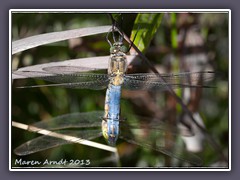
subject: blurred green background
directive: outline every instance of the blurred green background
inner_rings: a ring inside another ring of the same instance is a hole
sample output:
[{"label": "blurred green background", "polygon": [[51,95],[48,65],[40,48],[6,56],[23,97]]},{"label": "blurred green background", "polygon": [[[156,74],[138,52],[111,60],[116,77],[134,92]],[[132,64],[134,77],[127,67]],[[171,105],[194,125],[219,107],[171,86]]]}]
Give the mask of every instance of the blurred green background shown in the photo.
[{"label": "blurred green background", "polygon": [[[214,81],[209,84],[217,88],[204,89],[197,109],[203,120],[207,130],[219,146],[219,150],[228,158],[229,144],[228,139],[229,133],[228,84],[229,56],[228,13],[163,13],[157,18],[158,25],[153,28],[150,17],[155,14],[131,14],[123,14],[122,29],[129,37],[133,31],[139,31],[135,40],[137,47],[144,38],[144,33],[152,30],[142,49],[145,55],[159,72],[199,71],[204,70],[209,70],[218,72]],[[21,85],[43,83],[39,80],[14,80],[12,91],[12,120],[28,124],[47,119],[63,114],[77,112],[85,112],[97,110],[103,110],[105,97],[105,90],[96,91],[58,88],[58,87],[23,89],[17,89],[16,86]],[[12,41],[39,34],[85,27],[90,27],[106,25],[112,25],[107,13],[43,13],[12,13]],[[80,38],[74,41],[70,40],[37,47],[22,52],[12,56],[12,70],[22,67],[37,64],[86,57],[104,56],[109,55],[109,45],[106,40],[106,34],[102,34]],[[112,160],[112,154],[98,149],[77,144],[66,145],[30,155],[20,157],[14,154],[13,150],[23,143],[39,135],[12,127],[12,166],[16,168],[15,160],[21,158],[25,160],[38,160],[42,161],[46,159],[52,160],[69,159],[90,159],[94,167],[113,167],[119,164]],[[136,114],[152,117],[162,114],[166,121],[173,111],[176,122],[181,113],[177,105],[171,106],[171,99],[167,93],[139,92],[136,97],[132,92],[123,91],[121,106],[123,115]],[[120,165],[124,167],[134,167],[169,166],[165,157],[155,151],[131,145],[120,140],[118,144],[120,159]],[[204,144],[204,150],[196,155],[202,158],[204,167],[215,167],[228,165],[207,140]],[[130,66],[127,72],[148,72],[149,68],[144,62],[140,62],[138,66]],[[105,144],[104,139],[100,138],[96,140]],[[180,141],[179,148],[183,145]],[[176,165],[182,166],[181,162]]]}]

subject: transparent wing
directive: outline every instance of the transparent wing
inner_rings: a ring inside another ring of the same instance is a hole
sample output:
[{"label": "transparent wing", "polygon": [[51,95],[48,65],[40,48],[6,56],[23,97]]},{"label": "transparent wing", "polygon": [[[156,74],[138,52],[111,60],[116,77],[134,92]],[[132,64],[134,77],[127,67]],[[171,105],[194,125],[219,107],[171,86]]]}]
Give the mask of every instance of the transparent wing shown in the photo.
[{"label": "transparent wing", "polygon": [[182,136],[189,137],[194,136],[194,133],[190,126],[184,125],[183,124],[180,128],[176,125],[172,125],[159,119],[155,119],[147,117],[137,116],[134,117],[138,119],[136,120],[139,122],[133,122],[129,121],[132,119],[121,120],[120,124],[122,132],[123,131],[132,130],[140,132],[147,131],[155,132],[153,131],[160,132],[167,132],[171,133],[171,135],[177,136],[181,135]]},{"label": "transparent wing", "polygon": [[172,74],[162,74],[160,75],[148,73],[134,74],[129,74],[125,75],[123,87],[129,90],[139,90],[137,89],[144,90],[161,90],[159,91],[168,90],[170,86],[172,89],[178,88],[191,87],[211,87],[203,84],[205,83],[212,80],[214,77],[214,72],[182,72],[184,73]]},{"label": "transparent wing", "polygon": [[[101,128],[100,130],[101,123],[101,119],[100,119],[103,115],[103,111],[92,111],[94,112],[80,113],[75,113],[63,115],[52,119],[48,120],[41,121],[33,124],[33,126],[44,129],[51,130],[59,130],[56,132],[63,134],[72,136],[89,140],[93,139],[97,137],[101,136]],[[51,148],[66,144],[72,143],[62,139],[44,135],[29,141],[21,145],[14,150],[14,152],[18,155],[26,155],[45,150]],[[88,128],[86,127],[92,128],[97,127],[97,129],[90,129],[86,130],[80,129],[79,128]],[[77,129],[66,130],[66,129],[70,129],[68,128],[77,128]]]},{"label": "transparent wing", "polygon": [[[58,138],[53,137],[45,135],[33,139],[17,147],[14,151],[14,153],[20,156],[27,155],[45,150],[62,145],[66,144],[70,144],[71,142]],[[99,129],[97,130],[64,130],[56,131],[59,133],[76,137],[89,140],[96,138],[101,136],[101,130]]]},{"label": "transparent wing", "polygon": [[69,88],[90,89],[98,90],[101,89],[105,89],[107,86],[109,82],[109,78],[107,74],[82,73],[78,73],[77,70],[79,68],[73,67],[67,67],[69,66],[63,67],[59,67],[55,66],[57,67],[51,67],[51,72],[50,70],[46,71],[16,71],[12,73],[14,74],[30,78],[34,78],[43,80],[55,83],[53,84],[42,85],[30,86],[21,87],[24,88],[36,87],[53,86],[59,86]]},{"label": "transparent wing", "polygon": [[[130,117],[126,120],[122,120],[121,125],[120,138],[132,144],[138,145],[138,146],[156,151],[168,156],[175,160],[175,166],[176,162],[183,163],[188,164],[186,165],[200,166],[202,162],[199,157],[186,151],[183,146],[183,142],[181,139],[182,136],[190,137],[195,135],[191,127],[177,127],[177,125],[172,125],[167,121],[163,121],[163,119],[143,117],[135,115],[131,115],[131,120]],[[133,122],[130,121],[133,120]]]},{"label": "transparent wing", "polygon": [[[178,159],[179,161],[185,165],[190,166],[188,165],[195,166],[201,166],[202,164],[202,160],[197,156],[183,149],[184,148],[180,146],[176,143],[177,141],[177,136],[173,133],[170,131],[155,131],[157,130],[152,131],[147,129],[143,131],[143,128],[142,130],[134,131],[121,131],[120,138],[128,142],[129,143],[134,144],[141,147],[154,150],[174,159]],[[175,165],[178,166],[175,162],[171,166]]]},{"label": "transparent wing", "polygon": [[33,126],[44,129],[51,130],[57,130],[71,128],[75,128],[100,127],[101,125],[101,117],[103,117],[104,113],[103,111],[94,111],[90,112],[74,113],[62,115],[49,120],[46,120],[35,123]]}]

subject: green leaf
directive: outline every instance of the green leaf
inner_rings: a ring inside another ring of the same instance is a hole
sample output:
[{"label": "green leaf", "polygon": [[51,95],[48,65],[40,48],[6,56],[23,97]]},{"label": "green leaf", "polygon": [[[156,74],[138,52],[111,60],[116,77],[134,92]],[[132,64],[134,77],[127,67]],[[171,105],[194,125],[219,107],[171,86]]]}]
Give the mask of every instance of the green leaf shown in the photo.
[{"label": "green leaf", "polygon": [[157,13],[151,13],[145,14],[145,13],[143,14],[138,14],[138,15],[135,20],[133,28],[131,35],[131,39],[134,43],[139,49],[141,51],[144,53],[148,47],[157,30],[160,25],[162,18],[163,14]]},{"label": "green leaf", "polygon": [[178,45],[177,36],[176,19],[176,13],[172,13],[170,17],[171,17],[171,27],[172,25],[171,32],[171,41],[172,47],[173,49],[177,49]]}]

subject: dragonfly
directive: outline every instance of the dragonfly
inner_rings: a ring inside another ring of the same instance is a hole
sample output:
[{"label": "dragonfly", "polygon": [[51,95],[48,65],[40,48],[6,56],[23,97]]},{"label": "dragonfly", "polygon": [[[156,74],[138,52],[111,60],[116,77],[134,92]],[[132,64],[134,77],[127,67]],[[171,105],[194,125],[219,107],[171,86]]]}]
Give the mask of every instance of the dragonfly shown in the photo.
[{"label": "dragonfly", "polygon": [[[120,100],[122,88],[129,90],[139,90],[162,91],[179,88],[199,88],[210,87],[201,84],[201,82],[206,82],[213,79],[214,73],[209,71],[205,72],[185,72],[174,74],[160,74],[146,73],[126,74],[127,63],[126,60],[126,48],[121,41],[113,44],[110,50],[111,55],[108,70],[108,74],[80,73],[69,73],[72,68],[76,72],[77,67],[59,66],[54,66],[42,69],[47,71],[43,76],[43,72],[31,71],[16,71],[15,74],[30,77],[34,76],[36,78],[52,82],[55,84],[28,86],[26,88],[53,86],[69,88],[87,89],[98,90],[106,89],[105,110],[105,114],[103,120],[103,134],[110,144],[114,144],[116,142],[119,131]],[[55,74],[48,74],[47,72],[52,72]]]},{"label": "dragonfly", "polygon": [[[111,44],[110,53],[109,65],[107,74],[87,73],[79,73],[75,70],[79,67],[59,66],[54,66],[42,69],[47,72],[43,76],[43,72],[31,71],[16,71],[15,74],[29,77],[33,77],[54,83],[52,84],[29,86],[26,87],[29,88],[47,86],[53,86],[69,88],[88,89],[98,90],[107,89],[106,93],[104,109],[104,114],[102,115],[101,130],[101,135],[105,138],[109,145],[115,145],[119,137],[120,131],[120,124],[122,124],[120,114],[120,106],[121,92],[122,88],[129,90],[142,90],[161,91],[178,88],[196,88],[209,87],[202,84],[204,82],[211,80],[213,77],[214,72],[184,72],[176,74],[158,74],[148,73],[126,74],[127,66],[126,55],[128,48],[123,44],[122,40],[115,41]],[[124,139],[135,143],[136,144],[142,145],[141,143],[137,143],[137,141],[129,139],[125,137]],[[95,121],[90,122],[94,124],[97,119],[89,115],[87,119],[94,119]],[[161,147],[161,151],[167,154],[170,154],[166,152]],[[70,73],[73,68],[74,73]],[[84,118],[86,118],[82,115],[78,115]],[[66,121],[71,124],[69,120]],[[145,142],[145,146],[147,146]]]}]

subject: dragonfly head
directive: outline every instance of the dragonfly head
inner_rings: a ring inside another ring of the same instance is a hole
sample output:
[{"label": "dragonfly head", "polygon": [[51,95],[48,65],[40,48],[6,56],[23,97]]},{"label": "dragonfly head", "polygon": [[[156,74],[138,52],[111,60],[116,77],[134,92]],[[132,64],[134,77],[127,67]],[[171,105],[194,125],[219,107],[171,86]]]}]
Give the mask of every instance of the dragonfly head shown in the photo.
[{"label": "dragonfly head", "polygon": [[111,54],[122,53],[126,54],[128,50],[128,48],[122,43],[124,42],[115,42],[111,48],[110,47],[110,52]]},{"label": "dragonfly head", "polygon": [[119,132],[119,121],[109,120],[104,120],[106,119],[102,120],[102,132],[104,137],[108,143],[109,145],[113,146],[115,145],[118,138]]}]

